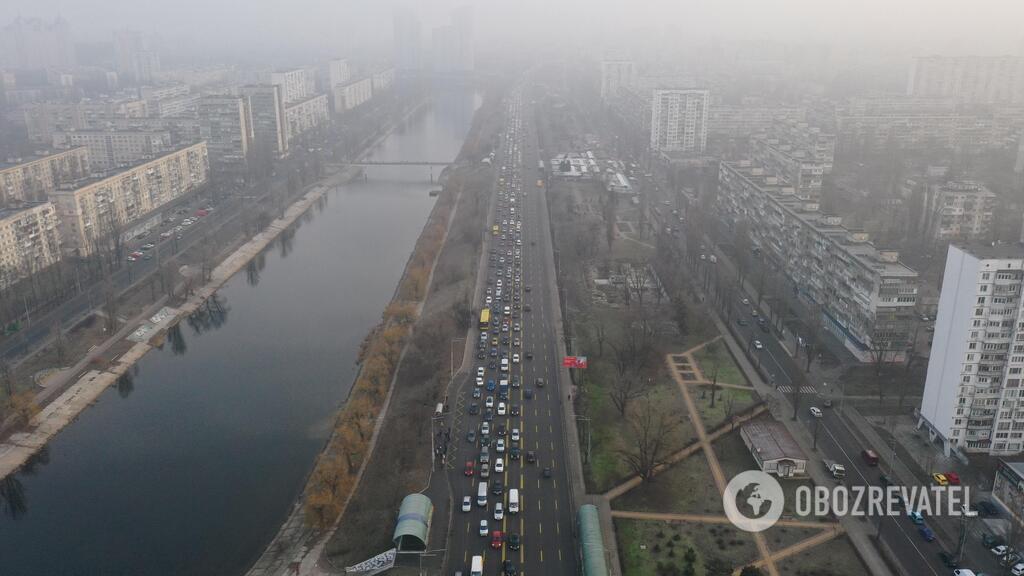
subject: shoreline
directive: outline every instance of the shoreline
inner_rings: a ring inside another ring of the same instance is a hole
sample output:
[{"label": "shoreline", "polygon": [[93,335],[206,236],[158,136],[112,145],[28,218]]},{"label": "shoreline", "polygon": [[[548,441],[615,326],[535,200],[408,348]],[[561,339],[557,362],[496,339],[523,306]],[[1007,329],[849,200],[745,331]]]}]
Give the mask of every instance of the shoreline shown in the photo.
[{"label": "shoreline", "polygon": [[[179,323],[199,308],[233,276],[240,271],[330,190],[353,180],[359,175],[361,169],[342,165],[341,169],[309,186],[308,190],[288,206],[281,217],[276,218],[263,229],[225,257],[211,272],[209,281],[199,287],[178,308],[166,307],[167,296],[163,297],[126,323],[112,336],[92,350],[66,371],[77,375],[72,383],[43,406],[29,422],[28,430],[13,432],[0,443],[0,481],[16,472],[49,443],[59,432],[72,423],[112,385],[163,339],[168,328]],[[429,105],[428,99],[412,107],[389,125],[385,130],[365,143],[356,159],[361,159],[370,153],[400,125]],[[103,354],[125,346],[125,350],[113,355],[107,367],[95,368],[94,361]]]}]

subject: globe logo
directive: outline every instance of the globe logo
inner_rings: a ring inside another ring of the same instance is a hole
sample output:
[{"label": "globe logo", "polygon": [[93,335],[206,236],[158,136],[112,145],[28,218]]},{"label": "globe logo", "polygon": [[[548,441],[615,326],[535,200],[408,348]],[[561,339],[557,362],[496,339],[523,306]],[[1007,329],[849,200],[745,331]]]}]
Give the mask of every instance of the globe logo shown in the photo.
[{"label": "globe logo", "polygon": [[730,480],[723,494],[723,505],[726,515],[735,526],[747,532],[760,532],[774,525],[781,515],[784,507],[784,494],[781,486],[775,478],[768,474],[759,470],[749,470],[739,474]]}]

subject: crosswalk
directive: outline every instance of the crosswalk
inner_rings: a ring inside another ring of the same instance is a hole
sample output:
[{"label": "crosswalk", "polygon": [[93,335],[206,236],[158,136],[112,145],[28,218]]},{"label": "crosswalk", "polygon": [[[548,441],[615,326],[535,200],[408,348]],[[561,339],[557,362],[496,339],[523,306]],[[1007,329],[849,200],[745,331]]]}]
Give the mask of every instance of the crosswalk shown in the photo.
[{"label": "crosswalk", "polygon": [[[817,392],[815,388],[811,386],[802,386],[801,389],[801,394],[816,394]],[[785,394],[791,394],[794,390],[792,386],[786,385],[782,385],[778,387],[779,391]]]}]

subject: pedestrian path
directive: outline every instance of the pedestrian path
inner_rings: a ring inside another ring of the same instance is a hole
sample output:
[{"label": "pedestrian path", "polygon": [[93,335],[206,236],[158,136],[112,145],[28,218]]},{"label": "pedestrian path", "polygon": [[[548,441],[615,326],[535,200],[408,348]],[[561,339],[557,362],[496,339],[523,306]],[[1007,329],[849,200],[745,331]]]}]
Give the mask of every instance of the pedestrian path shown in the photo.
[{"label": "pedestrian path", "polygon": [[[814,387],[810,386],[801,386],[801,394],[816,395],[817,391]],[[784,394],[792,394],[794,390],[792,386],[786,385],[782,385],[778,387],[779,391]]]}]

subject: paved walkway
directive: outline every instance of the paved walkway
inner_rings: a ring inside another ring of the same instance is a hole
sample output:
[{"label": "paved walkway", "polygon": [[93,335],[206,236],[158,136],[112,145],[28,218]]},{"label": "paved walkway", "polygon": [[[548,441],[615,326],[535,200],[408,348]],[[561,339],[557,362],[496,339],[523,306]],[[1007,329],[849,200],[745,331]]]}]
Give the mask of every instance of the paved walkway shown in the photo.
[{"label": "paved walkway", "polygon": [[[714,515],[666,513],[635,511],[612,510],[612,516],[618,518],[664,521],[692,522],[718,524],[730,524],[731,522],[726,516]],[[813,529],[840,529],[839,523],[834,522],[823,522],[787,519],[779,519],[774,525],[786,527]]]}]

